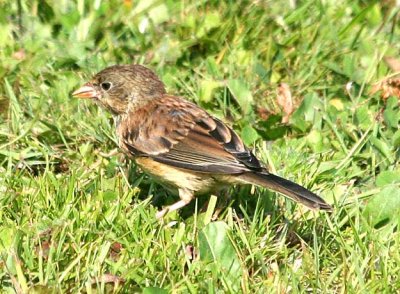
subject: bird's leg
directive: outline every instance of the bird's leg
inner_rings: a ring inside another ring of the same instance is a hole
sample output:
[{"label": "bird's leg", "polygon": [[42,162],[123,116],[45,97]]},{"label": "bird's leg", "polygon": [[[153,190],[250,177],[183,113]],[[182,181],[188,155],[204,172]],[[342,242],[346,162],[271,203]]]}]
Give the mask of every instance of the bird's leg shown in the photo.
[{"label": "bird's leg", "polygon": [[163,218],[167,213],[177,210],[189,204],[194,197],[193,191],[192,191],[185,189],[179,189],[179,196],[181,200],[171,205],[164,208],[156,214],[156,218],[159,219]]},{"label": "bird's leg", "polygon": [[181,200],[171,205],[164,208],[160,211],[156,213],[156,218],[159,219],[163,218],[167,213],[177,210],[187,205],[190,201],[189,202],[185,200]]}]

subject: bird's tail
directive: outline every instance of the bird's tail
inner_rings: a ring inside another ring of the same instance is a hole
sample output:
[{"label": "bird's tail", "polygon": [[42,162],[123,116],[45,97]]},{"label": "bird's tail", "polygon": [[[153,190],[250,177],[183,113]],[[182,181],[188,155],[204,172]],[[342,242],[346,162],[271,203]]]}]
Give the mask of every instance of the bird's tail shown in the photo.
[{"label": "bird's tail", "polygon": [[332,207],[328,204],[320,197],[312,192],[301,186],[295,183],[275,175],[265,172],[248,172],[241,175],[240,174],[240,178],[246,182],[264,187],[279,192],[292,199],[303,204],[308,207],[313,209],[332,210]]}]

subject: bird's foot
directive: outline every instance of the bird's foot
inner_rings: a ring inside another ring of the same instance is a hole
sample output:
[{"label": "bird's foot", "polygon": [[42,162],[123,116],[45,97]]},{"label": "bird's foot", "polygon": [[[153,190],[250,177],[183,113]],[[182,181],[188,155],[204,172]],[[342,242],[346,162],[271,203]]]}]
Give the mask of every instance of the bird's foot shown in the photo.
[{"label": "bird's foot", "polygon": [[187,205],[190,201],[185,200],[181,200],[171,205],[164,208],[160,211],[156,213],[156,217],[157,219],[161,219],[168,213],[179,209]]}]

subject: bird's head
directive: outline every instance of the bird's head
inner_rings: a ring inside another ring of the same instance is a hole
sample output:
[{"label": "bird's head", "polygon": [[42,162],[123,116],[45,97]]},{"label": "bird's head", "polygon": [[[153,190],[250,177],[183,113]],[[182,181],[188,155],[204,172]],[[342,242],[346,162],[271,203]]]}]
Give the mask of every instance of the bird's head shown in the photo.
[{"label": "bird's head", "polygon": [[153,71],[141,65],[117,65],[106,68],[98,73],[87,83],[72,93],[73,97],[84,98],[89,98],[93,99],[105,108],[115,115],[120,115],[141,106],[154,99],[160,98],[166,93],[164,85]]}]

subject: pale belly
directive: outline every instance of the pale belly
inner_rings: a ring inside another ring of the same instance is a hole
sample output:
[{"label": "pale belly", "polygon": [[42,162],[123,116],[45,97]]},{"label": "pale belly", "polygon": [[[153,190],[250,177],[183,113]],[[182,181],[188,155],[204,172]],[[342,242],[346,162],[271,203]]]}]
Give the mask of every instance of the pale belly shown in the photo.
[{"label": "pale belly", "polygon": [[136,162],[143,170],[169,189],[183,189],[192,191],[196,194],[204,194],[217,191],[223,189],[227,186],[236,182],[234,177],[229,175],[212,175],[205,173],[200,173],[174,167],[161,163],[157,162],[150,158],[146,157],[136,157]]}]

